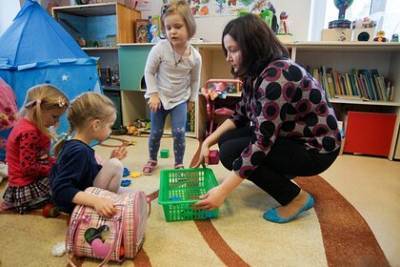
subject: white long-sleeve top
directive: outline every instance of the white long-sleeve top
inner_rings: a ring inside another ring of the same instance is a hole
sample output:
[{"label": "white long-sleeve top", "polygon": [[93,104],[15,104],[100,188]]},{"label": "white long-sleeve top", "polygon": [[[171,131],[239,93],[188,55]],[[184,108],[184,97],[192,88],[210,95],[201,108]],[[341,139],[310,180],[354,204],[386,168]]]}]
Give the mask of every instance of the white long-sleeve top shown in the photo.
[{"label": "white long-sleeve top", "polygon": [[202,62],[200,54],[193,46],[189,45],[189,55],[183,57],[175,52],[168,40],[162,40],[155,45],[151,50],[148,56],[145,68],[145,78],[147,89],[145,94],[145,98],[149,98],[153,93],[158,93],[162,104],[165,110],[169,110],[186,101],[195,101],[199,90],[200,74],[201,66]]}]

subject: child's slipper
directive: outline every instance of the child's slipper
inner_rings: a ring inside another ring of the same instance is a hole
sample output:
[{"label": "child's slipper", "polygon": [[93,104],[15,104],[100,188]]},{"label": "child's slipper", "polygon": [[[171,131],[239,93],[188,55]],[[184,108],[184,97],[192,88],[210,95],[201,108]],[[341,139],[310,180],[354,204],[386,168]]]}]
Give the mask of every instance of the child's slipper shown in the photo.
[{"label": "child's slipper", "polygon": [[182,164],[175,164],[174,168],[177,169],[184,169],[184,165]]},{"label": "child's slipper", "polygon": [[143,168],[143,174],[147,176],[153,175],[152,174],[156,168],[157,166],[157,161],[153,160],[148,160],[148,161]]}]

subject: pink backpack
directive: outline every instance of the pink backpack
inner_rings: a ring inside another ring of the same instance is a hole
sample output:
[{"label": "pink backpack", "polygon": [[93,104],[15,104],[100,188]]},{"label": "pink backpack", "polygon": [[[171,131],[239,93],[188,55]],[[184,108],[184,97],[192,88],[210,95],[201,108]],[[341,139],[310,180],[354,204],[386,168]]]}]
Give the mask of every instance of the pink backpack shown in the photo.
[{"label": "pink backpack", "polygon": [[[118,194],[98,188],[90,187],[85,190],[85,192],[99,196],[111,199],[115,202],[118,210],[117,214],[110,218],[106,218],[99,215],[93,208],[81,205],[77,205],[74,209],[69,224],[66,241],[66,248],[69,255],[72,254],[79,257],[86,257],[95,258],[103,260],[100,266],[104,265],[110,260],[120,262],[127,258],[134,258],[143,245],[145,228],[150,209],[150,203],[146,201],[146,194],[142,191],[137,191]],[[69,258],[72,267],[73,263]]]}]

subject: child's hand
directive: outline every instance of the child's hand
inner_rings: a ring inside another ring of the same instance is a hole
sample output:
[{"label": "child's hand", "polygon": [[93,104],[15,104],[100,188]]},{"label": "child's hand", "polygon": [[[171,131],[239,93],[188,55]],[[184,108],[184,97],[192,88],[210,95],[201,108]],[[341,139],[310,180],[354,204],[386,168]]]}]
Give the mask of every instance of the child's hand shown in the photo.
[{"label": "child's hand", "polygon": [[151,94],[149,101],[148,99],[148,104],[151,111],[154,112],[155,112],[160,108],[161,104],[160,99],[158,95],[159,94],[153,94],[152,96]]},{"label": "child's hand", "polygon": [[125,158],[127,154],[126,146],[121,146],[116,149],[114,149],[111,153],[111,157],[109,158],[116,158],[120,160],[121,160]]},{"label": "child's hand", "polygon": [[112,217],[117,211],[112,200],[104,198],[100,198],[100,196],[96,201],[94,207],[94,208],[99,215],[106,217]]}]

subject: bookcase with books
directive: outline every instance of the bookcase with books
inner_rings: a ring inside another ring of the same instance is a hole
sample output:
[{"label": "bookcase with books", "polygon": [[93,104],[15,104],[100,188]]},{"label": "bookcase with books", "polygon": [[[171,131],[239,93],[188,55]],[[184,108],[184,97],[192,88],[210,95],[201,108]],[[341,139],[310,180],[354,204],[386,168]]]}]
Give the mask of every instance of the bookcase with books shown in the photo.
[{"label": "bookcase with books", "polygon": [[[390,159],[400,159],[400,141],[399,133],[400,111],[400,44],[394,43],[336,42],[296,42],[285,44],[290,53],[290,57],[298,63],[309,68],[310,72],[321,82],[337,112],[339,120],[345,121],[349,111],[374,112],[380,114],[396,114],[396,120],[393,128],[393,132],[390,136],[390,150],[386,156]],[[232,78],[229,65],[226,61],[219,43],[198,45],[203,59],[203,64],[201,84],[204,85],[209,78]],[[197,118],[198,124],[198,137],[202,138],[206,131],[206,119],[205,102],[199,97],[198,114]],[[376,127],[380,128],[379,123]],[[366,142],[365,146],[370,145]]]},{"label": "bookcase with books", "polygon": [[[324,88],[330,100],[334,105],[340,120],[345,120],[349,111],[354,111],[369,112],[386,114],[396,114],[396,119],[393,129],[393,133],[390,137],[390,150],[387,156],[390,159],[400,159],[400,140],[399,133],[400,111],[400,44],[396,43],[348,42],[350,43],[338,42],[307,42],[301,43],[299,42],[294,44],[292,52],[292,57],[299,63],[307,67],[313,76],[316,77]],[[363,145],[367,146],[370,144],[366,143]],[[375,126],[379,129],[379,124]]]},{"label": "bookcase with books", "polygon": [[[396,43],[334,42],[297,42],[284,45],[289,49],[291,59],[309,68],[312,73],[320,80],[337,112],[339,120],[344,121],[349,111],[374,112],[380,114],[390,113],[396,115],[393,132],[390,136],[390,152],[386,155],[390,159],[400,159],[400,139],[399,135],[400,111],[400,44]],[[144,89],[142,80],[144,72],[144,66],[148,53],[152,46],[148,44],[120,44],[119,51],[119,56],[122,97],[122,109],[125,124],[129,123],[138,117],[148,117],[148,112],[143,96]],[[195,43],[194,46],[199,50],[203,61],[200,86],[204,86],[208,79],[227,79],[232,78],[229,65],[226,61],[220,43]],[[188,127],[189,135],[203,138],[206,132],[206,114],[204,98],[200,97],[194,115],[188,115],[194,123]],[[228,98],[237,98],[238,95],[228,95]],[[375,127],[380,128],[379,124]]]}]

